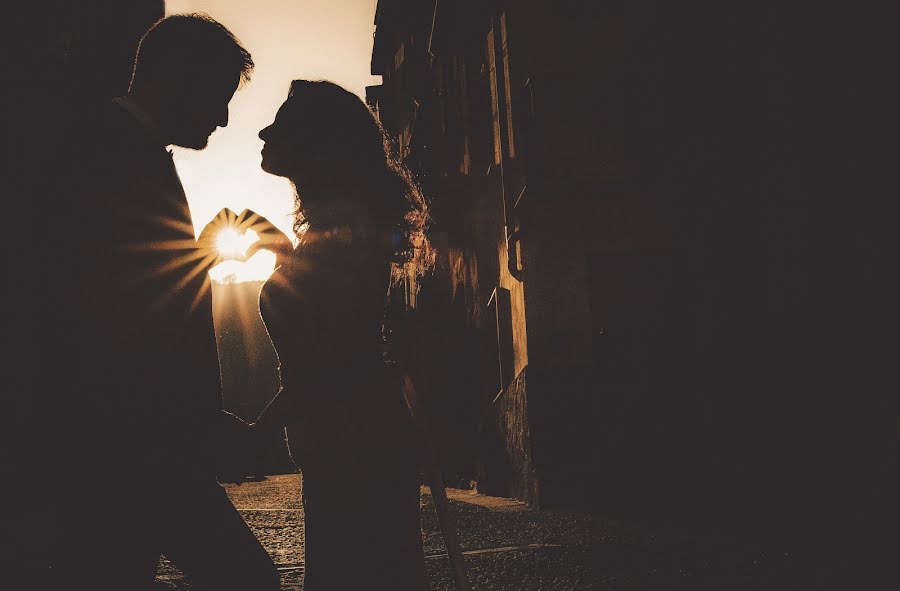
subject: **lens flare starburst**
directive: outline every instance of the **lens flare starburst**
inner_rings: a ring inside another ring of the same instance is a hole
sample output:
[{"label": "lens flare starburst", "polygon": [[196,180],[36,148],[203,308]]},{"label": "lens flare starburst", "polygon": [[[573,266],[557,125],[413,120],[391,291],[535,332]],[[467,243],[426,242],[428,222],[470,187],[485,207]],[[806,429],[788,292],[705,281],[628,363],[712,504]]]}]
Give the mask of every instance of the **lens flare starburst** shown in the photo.
[{"label": "lens flare starburst", "polygon": [[225,257],[243,257],[246,253],[249,246],[258,240],[257,234],[251,230],[242,234],[237,229],[227,228],[218,233],[216,240],[216,247],[220,254]]},{"label": "lens flare starburst", "polygon": [[228,227],[220,231],[216,238],[216,249],[225,260],[209,271],[212,280],[217,283],[235,283],[249,281],[264,281],[268,279],[275,267],[275,256],[272,252],[265,250],[259,251],[247,258],[248,248],[260,239],[255,231],[247,229],[244,233],[240,233],[237,229]]}]

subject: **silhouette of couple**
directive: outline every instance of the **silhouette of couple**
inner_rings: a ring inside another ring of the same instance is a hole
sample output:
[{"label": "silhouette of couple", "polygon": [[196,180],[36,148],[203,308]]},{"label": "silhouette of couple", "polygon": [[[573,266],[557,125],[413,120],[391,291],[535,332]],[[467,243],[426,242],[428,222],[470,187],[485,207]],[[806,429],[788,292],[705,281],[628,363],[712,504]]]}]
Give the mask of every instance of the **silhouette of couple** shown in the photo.
[{"label": "silhouette of couple", "polygon": [[[225,27],[204,15],[173,15],[158,22],[141,40],[129,94],[79,117],[69,130],[78,146],[66,156],[60,198],[54,201],[52,263],[57,272],[51,313],[58,350],[45,380],[51,393],[45,416],[62,468],[58,486],[60,530],[52,565],[62,588],[151,589],[160,556],[165,555],[200,589],[278,589],[279,577],[274,564],[233,506],[219,482],[238,482],[253,469],[254,448],[286,427],[291,453],[303,473],[306,591],[382,588],[425,589],[419,514],[419,461],[413,425],[391,357],[405,347],[394,339],[388,353],[383,329],[391,276],[423,272],[428,256],[426,203],[407,172],[392,156],[379,122],[359,98],[331,82],[294,81],[272,124],[261,131],[263,170],[290,180],[296,190],[298,247],[266,219],[252,212],[222,211],[195,239],[190,212],[167,145],[203,149],[215,128],[227,126],[229,100],[254,69],[251,56]],[[277,268],[260,293],[260,310],[280,361],[281,388],[255,423],[249,424],[223,410],[208,270],[223,259],[214,246],[217,233],[227,227],[255,231],[260,238],[247,255],[264,248],[276,253]]]}]

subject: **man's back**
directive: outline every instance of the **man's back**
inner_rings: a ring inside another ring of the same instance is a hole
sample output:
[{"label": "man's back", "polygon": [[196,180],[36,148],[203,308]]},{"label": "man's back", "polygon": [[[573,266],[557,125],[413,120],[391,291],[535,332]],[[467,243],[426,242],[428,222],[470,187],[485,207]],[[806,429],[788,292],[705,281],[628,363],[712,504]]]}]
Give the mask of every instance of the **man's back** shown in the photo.
[{"label": "man's back", "polygon": [[[48,433],[47,456],[64,459],[51,478],[55,523],[45,537],[52,538],[53,588],[141,589],[150,587],[162,552],[200,587],[223,589],[278,589],[278,571],[217,482],[212,455],[219,441],[243,442],[249,426],[221,410],[220,382],[207,267],[212,260],[209,245],[198,248],[186,199],[165,145],[203,149],[215,128],[227,125],[228,105],[240,81],[249,79],[253,59],[228,29],[207,15],[172,15],[156,23],[141,40],[128,93],[119,102],[74,109],[57,131],[67,148],[46,160],[52,186],[43,216],[49,237],[39,279],[26,287],[46,299],[39,326],[46,370],[41,387],[41,413]],[[97,560],[103,561],[102,577],[96,577]],[[223,460],[219,468],[224,475],[231,467]]]},{"label": "man's back", "polygon": [[73,389],[62,406],[95,432],[90,448],[91,461],[119,468],[124,463],[146,471],[188,475],[207,462],[201,448],[208,424],[221,407],[219,374],[208,276],[195,244],[189,209],[170,156],[133,115],[115,103],[93,109],[82,121],[79,145],[71,153],[65,228],[65,285],[61,286],[60,327],[65,327],[62,354],[71,353]]}]

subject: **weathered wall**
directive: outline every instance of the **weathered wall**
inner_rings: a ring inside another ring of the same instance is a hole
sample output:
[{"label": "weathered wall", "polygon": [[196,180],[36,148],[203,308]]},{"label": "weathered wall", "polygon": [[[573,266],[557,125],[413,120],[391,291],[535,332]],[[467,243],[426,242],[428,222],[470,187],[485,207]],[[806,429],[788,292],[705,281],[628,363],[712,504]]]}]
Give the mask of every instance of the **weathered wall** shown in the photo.
[{"label": "weathered wall", "polygon": [[526,369],[514,379],[494,403],[493,420],[484,424],[482,428],[481,439],[482,466],[478,486],[479,491],[488,494],[508,496],[534,502],[538,500],[540,493],[540,487],[532,466],[532,453],[527,391],[528,382]]}]

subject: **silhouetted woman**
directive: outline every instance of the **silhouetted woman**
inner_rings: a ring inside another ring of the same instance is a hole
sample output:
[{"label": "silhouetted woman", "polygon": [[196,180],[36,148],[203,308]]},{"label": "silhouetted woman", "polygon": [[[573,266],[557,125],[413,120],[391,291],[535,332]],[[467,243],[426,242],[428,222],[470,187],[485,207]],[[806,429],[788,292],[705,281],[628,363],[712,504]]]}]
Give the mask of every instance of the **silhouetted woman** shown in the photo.
[{"label": "silhouetted woman", "polygon": [[305,591],[387,588],[399,591],[424,589],[424,564],[419,516],[419,464],[415,434],[396,374],[387,354],[383,329],[390,277],[423,271],[429,256],[425,228],[427,213],[424,199],[406,170],[392,156],[382,128],[368,107],[356,96],[331,82],[295,81],[273,124],[260,131],[263,170],[290,179],[297,194],[295,230],[302,238],[297,248],[269,222],[251,213],[251,226],[262,238],[255,248],[268,248],[277,254],[277,268],[260,293],[260,310],[280,360],[282,388],[253,426],[262,433],[286,427],[291,453],[302,471],[306,553]]}]

